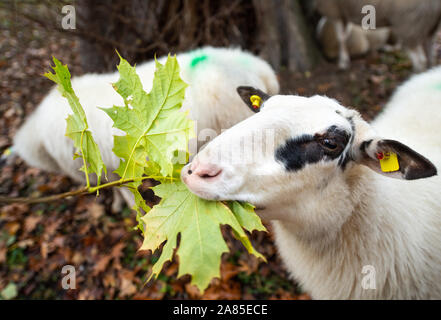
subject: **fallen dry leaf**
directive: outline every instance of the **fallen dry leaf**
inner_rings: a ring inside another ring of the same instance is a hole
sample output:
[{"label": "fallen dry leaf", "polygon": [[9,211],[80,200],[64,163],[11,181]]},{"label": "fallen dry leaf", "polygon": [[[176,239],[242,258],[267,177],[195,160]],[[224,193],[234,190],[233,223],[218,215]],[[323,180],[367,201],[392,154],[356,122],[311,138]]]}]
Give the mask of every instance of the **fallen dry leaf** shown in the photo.
[{"label": "fallen dry leaf", "polygon": [[45,258],[46,260],[48,253],[48,243],[44,241],[42,241],[40,247],[40,253],[44,260]]},{"label": "fallen dry leaf", "polygon": [[20,228],[20,223],[19,223],[15,221],[14,222],[10,222],[5,225],[5,230],[11,235],[15,235]]},{"label": "fallen dry leaf", "polygon": [[92,202],[89,206],[88,208],[88,212],[94,223],[98,223],[97,222],[101,216],[103,216],[105,212],[105,210],[104,206],[96,202]]},{"label": "fallen dry leaf", "polygon": [[53,221],[47,225],[46,224],[45,231],[45,236],[48,238],[52,236],[57,230],[62,222],[62,219],[58,219],[54,221]]},{"label": "fallen dry leaf", "polygon": [[116,283],[116,280],[113,274],[113,273],[108,272],[110,273],[106,273],[103,277],[103,284],[107,287],[115,287]]},{"label": "fallen dry leaf", "polygon": [[108,255],[106,256],[102,256],[94,266],[93,271],[93,275],[95,275],[95,276],[104,271],[112,258],[112,257]]},{"label": "fallen dry leaf", "polygon": [[325,94],[327,92],[333,87],[333,83],[322,83],[324,84],[319,84],[317,87],[318,92],[321,94]]},{"label": "fallen dry leaf", "polygon": [[35,242],[33,239],[26,239],[22,240],[18,242],[17,243],[17,247],[22,248],[24,248],[32,246]]},{"label": "fallen dry leaf", "polygon": [[0,248],[0,264],[3,263],[7,262],[6,261],[6,258],[7,248]]},{"label": "fallen dry leaf", "polygon": [[24,229],[26,233],[29,233],[33,231],[42,218],[42,216],[38,216],[33,215],[26,217],[24,224]]},{"label": "fallen dry leaf", "polygon": [[188,283],[185,285],[185,289],[188,294],[191,300],[192,299],[200,299],[202,295],[201,294],[197,287]]},{"label": "fallen dry leaf", "polygon": [[234,265],[230,263],[226,262],[226,263],[221,264],[221,280],[227,282],[232,278],[236,276],[240,271],[241,273],[241,269]]},{"label": "fallen dry leaf", "polygon": [[121,281],[120,292],[122,296],[128,296],[132,295],[136,293],[136,287],[133,283],[133,282],[127,279],[123,278]]}]

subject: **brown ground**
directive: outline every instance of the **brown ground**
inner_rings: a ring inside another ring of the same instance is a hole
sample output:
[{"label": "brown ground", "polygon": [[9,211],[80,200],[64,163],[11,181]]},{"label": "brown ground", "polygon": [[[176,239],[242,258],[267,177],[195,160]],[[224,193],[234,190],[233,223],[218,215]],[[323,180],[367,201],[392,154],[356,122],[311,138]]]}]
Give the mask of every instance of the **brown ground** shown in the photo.
[{"label": "brown ground", "polygon": [[[104,190],[99,198],[84,196],[59,202],[33,205],[12,204],[0,206],[0,295],[17,291],[16,298],[65,299],[175,299],[202,298],[197,290],[189,284],[188,276],[177,280],[177,263],[169,264],[157,281],[144,285],[145,278],[158,256],[136,251],[141,243],[141,235],[132,229],[135,224],[134,215],[127,208],[119,214],[111,214],[110,209],[112,193]],[[0,154],[10,145],[15,132],[51,87],[51,82],[40,76],[49,69],[52,54],[68,64],[73,74],[81,74],[74,40],[30,26],[27,30],[13,32],[4,25],[0,26]],[[313,72],[302,74],[291,74],[282,70],[280,77],[283,93],[293,92],[303,95],[323,94],[337,99],[345,105],[357,108],[369,119],[382,109],[395,87],[411,74],[410,62],[399,52],[374,54],[354,61],[349,72],[339,72],[334,64],[324,63]],[[307,295],[289,279],[276,252],[271,234],[258,233],[252,234],[252,240],[257,249],[268,259],[268,263],[262,263],[249,256],[238,242],[232,238],[228,229],[224,229],[231,252],[224,256],[221,270],[222,280],[216,279],[202,297],[206,299],[308,299]],[[13,162],[0,168],[0,195],[15,196],[38,196],[54,194],[78,188],[68,178],[43,172],[25,165],[19,158]],[[61,288],[61,268],[68,264],[75,266],[77,273],[77,289],[66,291]]]}]

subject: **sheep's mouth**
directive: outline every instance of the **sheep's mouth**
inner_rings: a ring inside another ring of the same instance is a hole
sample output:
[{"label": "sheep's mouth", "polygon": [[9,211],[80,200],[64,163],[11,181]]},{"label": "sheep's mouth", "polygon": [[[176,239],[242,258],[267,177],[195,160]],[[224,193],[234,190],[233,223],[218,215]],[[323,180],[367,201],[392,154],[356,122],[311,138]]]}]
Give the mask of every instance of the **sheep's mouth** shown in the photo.
[{"label": "sheep's mouth", "polygon": [[[222,171],[220,168],[218,171],[210,173],[207,173],[200,176],[200,178],[201,178],[206,181],[211,181],[215,178],[219,177],[222,172]],[[190,169],[189,171],[191,171]]]}]

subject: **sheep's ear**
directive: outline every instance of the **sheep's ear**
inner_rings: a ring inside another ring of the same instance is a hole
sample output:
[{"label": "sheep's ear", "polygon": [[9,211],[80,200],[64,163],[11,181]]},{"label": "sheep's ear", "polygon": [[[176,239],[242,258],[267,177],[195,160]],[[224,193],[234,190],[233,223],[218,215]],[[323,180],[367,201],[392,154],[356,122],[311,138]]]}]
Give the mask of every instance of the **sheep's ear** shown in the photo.
[{"label": "sheep's ear", "polygon": [[240,96],[245,103],[252,111],[256,113],[259,112],[263,103],[270,98],[270,96],[264,92],[258,89],[252,87],[246,86],[241,86],[237,88],[237,91]]},{"label": "sheep's ear", "polygon": [[379,173],[389,177],[401,179],[412,180],[431,177],[437,174],[437,169],[428,159],[407,146],[395,140],[375,139],[371,139],[362,142],[359,147],[359,156],[357,160],[360,163],[367,166],[373,170]]}]

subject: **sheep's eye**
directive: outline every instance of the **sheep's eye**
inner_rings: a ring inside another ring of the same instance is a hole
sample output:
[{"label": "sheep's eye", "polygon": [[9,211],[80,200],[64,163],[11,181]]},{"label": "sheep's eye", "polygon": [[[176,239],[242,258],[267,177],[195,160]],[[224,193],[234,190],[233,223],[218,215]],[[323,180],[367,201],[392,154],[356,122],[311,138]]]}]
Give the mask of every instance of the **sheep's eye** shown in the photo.
[{"label": "sheep's eye", "polygon": [[322,145],[326,148],[330,150],[334,150],[338,147],[336,143],[329,139],[324,139],[322,143]]}]

